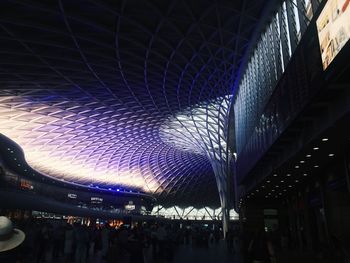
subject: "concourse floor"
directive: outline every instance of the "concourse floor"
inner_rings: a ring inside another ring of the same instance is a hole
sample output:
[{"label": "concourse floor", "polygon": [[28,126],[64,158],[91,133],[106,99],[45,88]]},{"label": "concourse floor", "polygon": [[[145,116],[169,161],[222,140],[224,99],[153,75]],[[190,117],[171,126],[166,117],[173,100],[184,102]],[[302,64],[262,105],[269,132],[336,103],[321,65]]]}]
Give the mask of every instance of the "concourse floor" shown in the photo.
[{"label": "concourse floor", "polygon": [[[181,245],[177,247],[174,251],[174,255],[173,260],[153,259],[152,254],[151,248],[144,249],[144,255],[145,263],[199,263],[224,263],[228,262],[233,263],[238,263],[242,262],[240,256],[240,255],[228,251],[225,241],[221,241],[217,244],[212,245],[207,248],[200,248],[190,245]],[[88,256],[86,263],[105,263],[106,261],[102,258],[101,253],[96,253],[98,254]],[[47,255],[46,260],[40,261],[43,263],[67,263],[69,262],[74,263],[74,260],[70,261],[64,260],[64,258],[60,257],[54,260],[51,255]],[[36,263],[34,259],[27,258],[23,263]],[[48,254],[51,254],[51,251],[48,251]],[[125,263],[129,262],[127,260]]]},{"label": "concourse floor", "polygon": [[[242,262],[240,256],[240,255],[228,251],[226,247],[226,243],[222,240],[219,244],[215,245],[209,246],[209,248],[198,248],[191,245],[182,245],[178,247],[175,251],[173,261],[170,261],[176,263],[224,263],[229,262],[234,263],[238,263]],[[145,255],[146,263],[170,262],[169,261],[153,260],[151,256],[149,251]]]}]

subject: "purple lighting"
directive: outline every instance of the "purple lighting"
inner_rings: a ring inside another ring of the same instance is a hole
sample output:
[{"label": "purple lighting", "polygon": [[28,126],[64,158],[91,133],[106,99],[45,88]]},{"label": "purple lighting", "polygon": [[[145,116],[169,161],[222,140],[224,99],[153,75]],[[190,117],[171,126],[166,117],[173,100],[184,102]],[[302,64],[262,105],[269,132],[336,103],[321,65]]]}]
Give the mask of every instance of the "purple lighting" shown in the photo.
[{"label": "purple lighting", "polygon": [[[11,40],[1,42],[2,53],[11,55],[2,58],[4,88],[0,88],[0,132],[18,144],[23,150],[26,162],[35,170],[51,178],[64,179],[66,183],[85,185],[92,191],[105,190],[129,193],[131,188],[133,193],[140,191],[164,199],[170,197],[173,201],[219,203],[217,183],[226,182],[227,163],[232,157],[226,141],[228,117],[232,94],[231,88],[236,79],[241,56],[239,51],[246,47],[252,29],[242,30],[243,38],[230,33],[219,45],[211,30],[202,30],[192,27],[195,36],[199,33],[207,41],[197,51],[198,41],[195,37],[185,37],[181,34],[172,34],[171,43],[163,42],[169,34],[161,29],[150,41],[149,34],[154,28],[148,22],[150,16],[159,16],[153,5],[145,4],[135,5],[135,12],[143,15],[134,15],[130,12],[123,13],[123,22],[115,28],[115,10],[107,11],[107,5],[86,1],[86,14],[82,15],[71,1],[64,1],[61,6],[53,3],[43,9],[38,5],[32,5],[29,12],[15,1],[8,1],[9,10],[16,14],[6,17],[5,31],[11,32]],[[177,1],[166,2],[175,16],[181,15],[187,23],[187,17],[186,6]],[[210,12],[204,24],[215,31],[221,16],[220,12]],[[239,16],[227,22],[224,29],[231,30],[240,19],[244,25],[250,22],[249,16]],[[159,28],[178,27],[178,21],[165,17],[159,20]],[[218,1],[214,1],[215,10],[225,10]],[[218,52],[208,52],[207,46],[217,46]],[[28,33],[24,34],[19,24],[28,25]],[[200,4],[195,14],[203,11]],[[220,194],[227,190],[220,185]],[[94,27],[94,35],[89,31]],[[31,43],[29,48],[23,43]]]}]

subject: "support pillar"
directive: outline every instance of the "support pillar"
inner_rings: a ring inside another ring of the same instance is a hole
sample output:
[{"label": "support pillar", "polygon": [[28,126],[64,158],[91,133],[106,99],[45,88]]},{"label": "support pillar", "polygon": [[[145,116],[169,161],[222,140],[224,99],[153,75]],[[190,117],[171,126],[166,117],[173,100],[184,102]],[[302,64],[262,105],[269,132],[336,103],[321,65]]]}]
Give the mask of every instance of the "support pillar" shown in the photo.
[{"label": "support pillar", "polygon": [[227,207],[222,207],[222,217],[223,231],[224,237],[226,240],[227,233],[229,229],[229,209],[225,208]]}]

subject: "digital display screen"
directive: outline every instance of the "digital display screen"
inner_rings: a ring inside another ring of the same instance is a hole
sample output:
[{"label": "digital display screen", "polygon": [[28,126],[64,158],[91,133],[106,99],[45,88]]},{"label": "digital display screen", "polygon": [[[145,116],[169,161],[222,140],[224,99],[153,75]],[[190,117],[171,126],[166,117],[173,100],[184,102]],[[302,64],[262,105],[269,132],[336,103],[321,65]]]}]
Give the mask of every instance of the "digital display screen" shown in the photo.
[{"label": "digital display screen", "polygon": [[350,0],[328,0],[323,9],[316,22],[317,26],[319,40],[323,65],[323,69],[326,69],[350,38]]}]

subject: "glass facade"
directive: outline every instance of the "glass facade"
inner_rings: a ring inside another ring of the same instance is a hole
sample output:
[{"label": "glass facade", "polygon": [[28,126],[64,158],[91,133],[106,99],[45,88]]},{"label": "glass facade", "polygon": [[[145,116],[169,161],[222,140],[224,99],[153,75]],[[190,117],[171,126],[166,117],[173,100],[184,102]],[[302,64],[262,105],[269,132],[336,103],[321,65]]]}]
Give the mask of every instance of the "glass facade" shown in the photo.
[{"label": "glass facade", "polygon": [[[244,73],[242,77],[234,104],[236,137],[238,157],[243,150],[252,134],[257,128],[259,122],[271,122],[270,125],[273,126],[274,119],[265,119],[262,115],[264,109],[287,66],[311,18],[319,3],[318,1],[287,0],[283,2],[269,24],[267,25],[250,57]],[[263,131],[256,131],[260,133]]]}]

